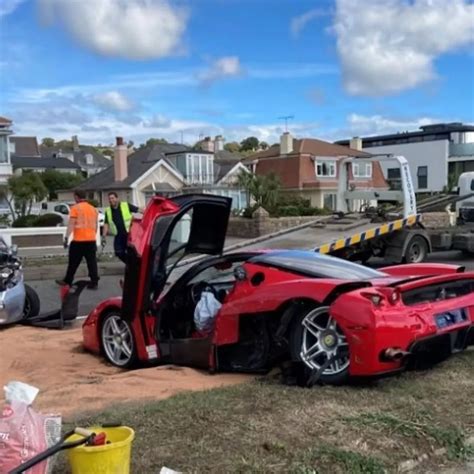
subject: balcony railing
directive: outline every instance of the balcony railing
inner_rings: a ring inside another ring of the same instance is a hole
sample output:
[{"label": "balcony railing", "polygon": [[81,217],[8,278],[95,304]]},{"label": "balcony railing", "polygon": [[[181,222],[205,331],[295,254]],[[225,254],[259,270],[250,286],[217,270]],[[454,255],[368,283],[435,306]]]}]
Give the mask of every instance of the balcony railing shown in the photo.
[{"label": "balcony railing", "polygon": [[459,144],[451,143],[449,147],[449,157],[470,156],[474,156],[474,143],[469,143]]}]

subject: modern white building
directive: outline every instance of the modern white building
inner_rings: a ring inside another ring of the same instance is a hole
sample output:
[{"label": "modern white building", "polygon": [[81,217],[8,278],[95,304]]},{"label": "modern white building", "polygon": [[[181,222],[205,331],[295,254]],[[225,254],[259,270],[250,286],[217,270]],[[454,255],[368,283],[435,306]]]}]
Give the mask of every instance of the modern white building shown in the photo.
[{"label": "modern white building", "polygon": [[[362,149],[373,154],[391,154],[404,156],[409,164],[416,192],[440,192],[448,186],[454,185],[459,175],[466,171],[474,171],[474,125],[467,125],[460,123],[442,123],[423,126],[417,131],[396,133],[390,135],[362,137]],[[382,164],[385,176],[389,182],[399,180],[399,169],[392,168]],[[335,143],[348,146],[350,140],[342,140]]]},{"label": "modern white building", "polygon": [[9,211],[8,203],[5,196],[8,183],[8,179],[12,176],[13,172],[10,155],[11,149],[10,139],[9,138],[12,133],[11,127],[12,123],[9,119],[0,116],[0,214],[3,214]]}]

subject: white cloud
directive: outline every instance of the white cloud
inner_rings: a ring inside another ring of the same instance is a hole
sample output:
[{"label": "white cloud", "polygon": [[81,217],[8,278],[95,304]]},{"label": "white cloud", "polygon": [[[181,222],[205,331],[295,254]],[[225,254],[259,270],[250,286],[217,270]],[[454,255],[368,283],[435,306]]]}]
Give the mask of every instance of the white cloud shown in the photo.
[{"label": "white cloud", "polygon": [[402,0],[336,0],[337,7],[334,28],[337,38],[337,47],[342,66],[344,87],[350,94],[374,96],[394,93],[417,86],[436,77],[433,62],[439,55],[465,46],[474,41],[474,5],[467,0],[413,0],[409,2]]},{"label": "white cloud", "polygon": [[318,18],[328,13],[323,10],[317,8],[308,11],[296,17],[292,18],[290,25],[290,30],[293,36],[297,37],[311,21],[313,21]]},{"label": "white cloud", "polygon": [[96,95],[92,98],[94,102],[101,107],[107,110],[115,111],[119,112],[128,111],[134,108],[134,103],[124,95],[122,93],[115,91],[111,91]]},{"label": "white cloud", "polygon": [[209,84],[222,79],[237,77],[243,74],[243,70],[241,66],[239,58],[236,56],[227,56],[216,59],[207,70],[199,74],[198,78],[202,84]]},{"label": "white cloud", "polygon": [[186,28],[188,14],[186,10],[171,5],[167,0],[39,0],[41,14],[46,23],[57,21],[63,24],[71,35],[81,44],[98,53],[105,56],[112,56],[135,60],[155,59],[179,53],[182,48],[181,40]]},{"label": "white cloud", "polygon": [[1,0],[0,5],[0,19],[2,16],[6,16],[14,12],[18,7],[21,3],[25,2],[25,0]]},{"label": "white cloud", "polygon": [[429,125],[433,123],[443,122],[444,121],[430,117],[422,117],[407,119],[399,119],[387,117],[380,115],[368,115],[350,114],[347,118],[347,124],[348,130],[352,136],[385,135],[383,134],[411,131],[418,130],[423,125]]}]

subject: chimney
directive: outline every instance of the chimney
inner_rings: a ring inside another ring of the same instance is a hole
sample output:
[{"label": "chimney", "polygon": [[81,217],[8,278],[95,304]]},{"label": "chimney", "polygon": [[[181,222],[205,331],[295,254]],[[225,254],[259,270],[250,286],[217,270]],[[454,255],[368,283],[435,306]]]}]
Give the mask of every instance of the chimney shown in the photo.
[{"label": "chimney", "polygon": [[361,151],[363,150],[362,139],[358,137],[353,137],[350,141],[349,147],[352,149],[356,150]]},{"label": "chimney", "polygon": [[124,143],[122,137],[116,137],[116,144],[114,152],[114,177],[115,181],[120,182],[124,180],[128,177],[128,169],[127,158],[128,154],[127,151],[127,147]]},{"label": "chimney", "polygon": [[203,151],[214,152],[214,143],[211,139],[210,137],[205,137],[203,141],[201,143],[201,148]]},{"label": "chimney", "polygon": [[223,150],[224,148],[224,139],[221,135],[217,135],[214,140],[214,152],[218,152]]},{"label": "chimney", "polygon": [[293,152],[293,139],[292,135],[288,132],[285,132],[281,135],[280,140],[280,154],[283,155],[288,154]]},{"label": "chimney", "polygon": [[76,152],[80,151],[78,139],[77,135],[73,135],[75,136],[72,136],[72,143],[73,151]]}]

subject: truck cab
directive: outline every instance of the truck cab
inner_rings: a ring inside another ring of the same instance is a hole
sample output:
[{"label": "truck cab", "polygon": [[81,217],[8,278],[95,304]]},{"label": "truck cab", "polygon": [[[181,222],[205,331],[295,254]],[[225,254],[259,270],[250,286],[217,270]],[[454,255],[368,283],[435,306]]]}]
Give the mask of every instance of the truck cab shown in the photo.
[{"label": "truck cab", "polygon": [[460,223],[467,224],[474,224],[474,172],[465,172],[460,175],[458,183],[458,192],[460,197],[466,196],[466,199],[461,200],[456,203],[456,213],[459,219]]}]

